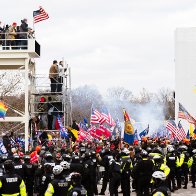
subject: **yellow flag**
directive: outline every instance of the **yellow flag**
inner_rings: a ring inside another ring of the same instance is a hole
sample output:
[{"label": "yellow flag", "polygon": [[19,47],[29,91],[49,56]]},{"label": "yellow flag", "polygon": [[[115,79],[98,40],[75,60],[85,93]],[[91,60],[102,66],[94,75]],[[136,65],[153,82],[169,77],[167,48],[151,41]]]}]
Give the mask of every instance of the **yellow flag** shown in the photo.
[{"label": "yellow flag", "polygon": [[78,131],[74,129],[71,130],[71,131],[76,139],[78,139]]},{"label": "yellow flag", "polygon": [[52,135],[48,134],[48,139],[51,140],[52,140]]},{"label": "yellow flag", "polygon": [[193,137],[194,135],[194,131],[193,124],[190,124],[190,137]]},{"label": "yellow flag", "polygon": [[133,135],[134,133],[134,129],[132,123],[130,122],[130,118],[128,114],[124,108],[123,112],[124,116],[124,124],[125,122],[124,127],[124,133],[128,134],[129,135]]}]

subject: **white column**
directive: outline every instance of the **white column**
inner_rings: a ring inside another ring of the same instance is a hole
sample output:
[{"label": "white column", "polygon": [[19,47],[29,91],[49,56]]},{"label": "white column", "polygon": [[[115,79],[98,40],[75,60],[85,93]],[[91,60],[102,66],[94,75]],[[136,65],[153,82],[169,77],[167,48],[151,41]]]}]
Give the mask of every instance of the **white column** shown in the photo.
[{"label": "white column", "polygon": [[29,146],[28,138],[29,130],[28,132],[29,126],[28,128],[29,122],[29,108],[28,110],[29,105],[27,104],[29,104],[28,87],[28,72],[29,58],[26,58],[25,61],[25,123],[24,121],[25,125],[25,152],[29,151],[28,150],[28,144]]}]

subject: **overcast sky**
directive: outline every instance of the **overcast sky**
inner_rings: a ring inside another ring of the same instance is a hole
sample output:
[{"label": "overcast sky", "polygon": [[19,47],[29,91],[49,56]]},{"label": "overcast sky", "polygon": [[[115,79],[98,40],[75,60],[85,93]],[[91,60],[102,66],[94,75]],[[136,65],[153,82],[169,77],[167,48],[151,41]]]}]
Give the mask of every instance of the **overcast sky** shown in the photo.
[{"label": "overcast sky", "polygon": [[96,85],[102,93],[109,87],[122,86],[137,93],[143,87],[151,91],[156,91],[162,87],[168,87],[174,90],[174,70],[175,66],[174,61],[174,32],[177,27],[191,27],[196,26],[196,0],[57,0],[53,1],[49,0],[40,1],[36,0],[13,0],[11,1],[1,1],[1,8],[0,21],[6,24],[10,24],[15,21],[20,24],[20,20],[25,17],[28,19],[29,26],[32,26],[33,21],[32,12],[42,6],[46,11],[50,18],[35,25],[36,35],[38,41],[41,45],[41,57],[37,62],[37,72],[48,74],[49,67],[54,59],[61,60],[62,56],[72,68],[72,87],[74,88],[85,84],[92,85]]}]

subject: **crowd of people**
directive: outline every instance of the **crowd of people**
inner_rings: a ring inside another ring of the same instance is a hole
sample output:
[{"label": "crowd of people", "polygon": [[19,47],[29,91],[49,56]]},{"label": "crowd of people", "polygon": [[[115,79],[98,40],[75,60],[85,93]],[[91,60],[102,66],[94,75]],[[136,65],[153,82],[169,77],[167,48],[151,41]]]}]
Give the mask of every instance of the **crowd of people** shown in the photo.
[{"label": "crowd of people", "polygon": [[0,20],[0,45],[2,45],[2,49],[4,50],[8,50],[13,49],[11,50],[22,49],[27,49],[28,41],[28,39],[30,39],[34,38],[34,31],[32,28],[28,27],[27,19],[25,17],[22,21],[21,19],[21,24],[19,25],[15,22],[14,22],[10,25],[7,24],[7,25],[2,26],[2,22]]},{"label": "crowd of people", "polygon": [[[106,195],[107,186],[109,185],[108,191],[111,196],[118,196],[120,191],[125,196],[130,196],[134,190],[137,196],[167,196],[179,189],[187,189],[187,185],[190,179],[192,182],[192,188],[195,188],[196,162],[196,140],[180,142],[175,141],[171,142],[163,138],[149,139],[144,138],[141,142],[137,142],[133,145],[128,145],[117,138],[112,140],[111,139],[91,142],[83,141],[74,143],[70,141],[66,141],[64,145],[50,141],[46,141],[25,154],[21,149],[15,150],[8,154],[2,154],[0,158],[0,193],[3,195],[26,195],[26,191],[29,196],[34,194],[47,196],[58,195]],[[98,193],[98,184],[102,181],[101,191]]]}]

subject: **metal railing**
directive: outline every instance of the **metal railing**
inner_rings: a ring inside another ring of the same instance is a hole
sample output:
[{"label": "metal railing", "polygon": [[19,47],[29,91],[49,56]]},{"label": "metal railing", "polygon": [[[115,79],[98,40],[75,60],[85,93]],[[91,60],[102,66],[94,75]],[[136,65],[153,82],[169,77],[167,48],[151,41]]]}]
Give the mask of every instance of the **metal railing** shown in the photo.
[{"label": "metal railing", "polygon": [[40,46],[36,40],[35,41],[35,37],[30,37],[29,35],[31,34],[22,32],[17,32],[16,35],[13,35],[9,33],[0,33],[0,51],[6,50],[4,51],[10,50],[14,51],[19,50],[28,50],[32,52],[36,52],[40,57]]}]

